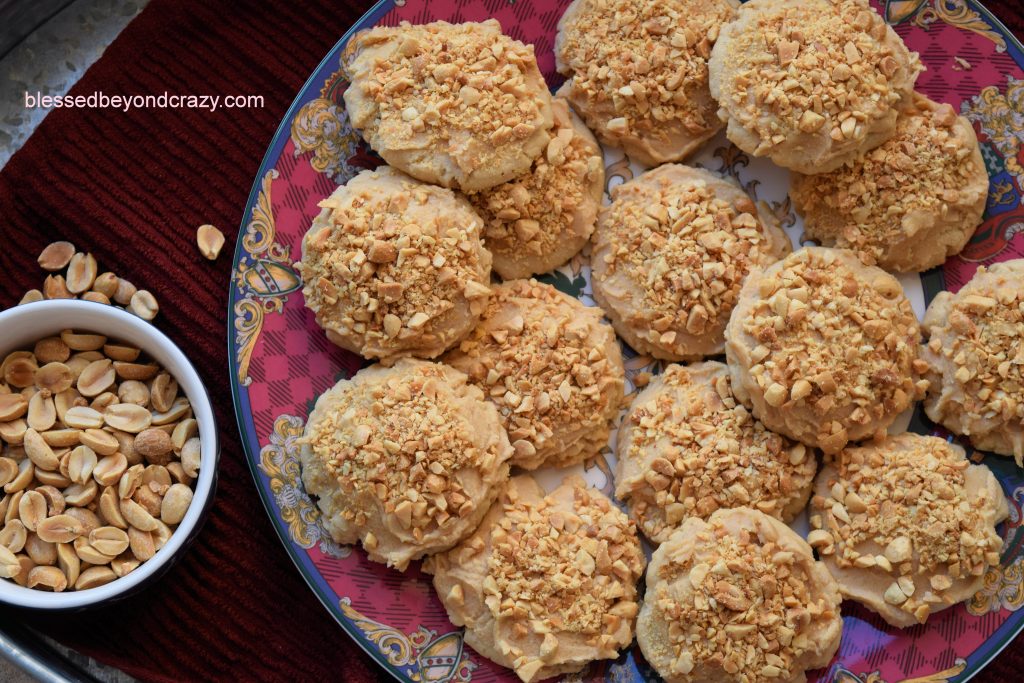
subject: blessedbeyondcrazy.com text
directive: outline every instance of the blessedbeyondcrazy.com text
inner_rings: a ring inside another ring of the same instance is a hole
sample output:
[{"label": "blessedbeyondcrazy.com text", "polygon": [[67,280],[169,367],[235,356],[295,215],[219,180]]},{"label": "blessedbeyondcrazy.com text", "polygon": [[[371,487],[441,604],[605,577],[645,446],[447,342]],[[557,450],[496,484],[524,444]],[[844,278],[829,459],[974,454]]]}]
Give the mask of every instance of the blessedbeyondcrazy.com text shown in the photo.
[{"label": "blessedbeyondcrazy.com text", "polygon": [[220,108],[263,108],[265,98],[261,95],[184,95],[167,93],[142,95],[107,94],[100,91],[87,95],[44,95],[39,92],[33,94],[25,91],[24,108],[109,108],[127,112],[133,109],[158,108],[172,108],[205,109],[213,112]]}]

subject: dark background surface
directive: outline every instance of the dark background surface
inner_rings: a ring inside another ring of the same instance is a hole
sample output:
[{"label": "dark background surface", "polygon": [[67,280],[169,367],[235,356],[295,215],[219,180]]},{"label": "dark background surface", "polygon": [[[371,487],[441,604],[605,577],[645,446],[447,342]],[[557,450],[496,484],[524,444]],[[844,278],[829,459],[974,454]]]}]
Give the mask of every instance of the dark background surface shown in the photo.
[{"label": "dark background surface", "polygon": [[[54,110],[0,174],[0,309],[16,304],[26,289],[41,287],[43,276],[34,259],[51,240],[67,239],[96,255],[102,270],[110,270],[155,293],[162,307],[156,323],[187,352],[206,382],[217,410],[223,447],[217,502],[200,538],[169,574],[142,594],[108,607],[80,614],[50,615],[14,613],[14,617],[93,657],[145,680],[374,680],[384,675],[323,609],[283,550],[254,488],[237,433],[227,375],[226,300],[233,247],[247,197],[269,141],[294,96],[324,55],[371,4],[368,0],[344,3],[303,0],[277,4],[240,0],[152,0],[71,92],[264,94],[264,108],[244,110],[143,110],[114,114],[100,110]],[[975,681],[1016,681],[1024,679],[1024,653],[1020,637]],[[216,224],[227,236],[227,247],[215,263],[204,260],[194,244],[195,227],[204,223]],[[992,2],[987,6],[1019,35],[1024,35],[1024,15],[1020,1]]]}]

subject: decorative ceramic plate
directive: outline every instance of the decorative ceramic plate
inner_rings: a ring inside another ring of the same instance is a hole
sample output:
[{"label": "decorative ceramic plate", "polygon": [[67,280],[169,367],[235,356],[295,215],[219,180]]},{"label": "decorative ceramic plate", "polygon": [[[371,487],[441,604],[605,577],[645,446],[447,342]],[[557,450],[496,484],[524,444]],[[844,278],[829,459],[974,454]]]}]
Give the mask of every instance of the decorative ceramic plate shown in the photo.
[{"label": "decorative ceramic plate", "polygon": [[[317,508],[302,488],[296,442],[317,395],[362,366],[364,361],[330,344],[303,304],[300,278],[292,264],[300,255],[300,243],[321,200],[363,168],[381,163],[351,129],[341,96],[346,86],[339,69],[339,57],[351,33],[377,24],[420,23],[441,19],[457,22],[498,18],[506,33],[535,46],[539,63],[552,89],[560,85],[552,51],[556,23],[569,0],[385,0],[375,5],[335,46],[301,90],[273,139],[253,188],[238,241],[229,301],[231,377],[240,432],[259,492],[289,554],[308,583],[342,628],[386,669],[400,679],[416,681],[516,681],[510,670],[494,665],[464,645],[460,630],[451,625],[427,578],[415,567],[403,574],[367,560],[362,550],[336,545],[323,529]],[[948,102],[974,123],[991,180],[985,221],[963,253],[935,271],[901,280],[919,315],[936,291],[960,289],[980,264],[1024,256],[1024,187],[1024,47],[987,10],[972,0],[890,0],[878,9],[927,66],[916,87],[935,100]],[[963,681],[974,675],[1024,627],[1024,531],[1020,530],[1024,475],[1009,458],[973,453],[972,459],[986,462],[1000,480],[1010,503],[1010,518],[1000,529],[1006,541],[1000,566],[989,570],[982,590],[966,603],[933,616],[926,625],[897,631],[854,603],[845,602],[842,646],[829,668],[814,673],[817,681],[892,683],[906,680]],[[802,229],[787,200],[787,172],[742,153],[720,136],[689,162],[737,178],[748,192],[776,213],[797,243]],[[615,661],[597,663],[571,680],[656,681],[636,646]],[[591,305],[587,252],[542,278]],[[593,484],[611,495],[614,453],[606,451],[577,469]],[[611,148],[606,151],[608,187],[623,182],[642,170]],[[625,349],[628,379],[643,370],[659,371],[661,364]],[[923,432],[932,428],[915,417],[909,428]]]}]

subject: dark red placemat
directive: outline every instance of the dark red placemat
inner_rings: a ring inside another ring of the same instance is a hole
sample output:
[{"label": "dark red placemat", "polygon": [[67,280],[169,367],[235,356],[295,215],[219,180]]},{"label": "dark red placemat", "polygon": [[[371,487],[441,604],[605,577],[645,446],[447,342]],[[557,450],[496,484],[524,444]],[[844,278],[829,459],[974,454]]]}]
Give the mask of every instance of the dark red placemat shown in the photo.
[{"label": "dark red placemat", "polygon": [[[367,0],[346,4],[300,0],[278,4],[225,0],[153,0],[73,89],[72,94],[256,94],[265,96],[265,106],[256,109],[115,111],[94,109],[54,110],[0,174],[0,308],[15,304],[26,289],[39,287],[43,277],[34,260],[41,248],[54,239],[67,239],[95,254],[101,265],[154,292],[163,307],[156,323],[187,351],[206,382],[217,410],[223,447],[218,498],[203,533],[185,558],[164,578],[142,594],[115,606],[76,615],[50,616],[24,615],[27,622],[74,648],[145,680],[372,680],[383,675],[323,610],[284,552],[255,491],[238,439],[227,376],[226,305],[231,255],[246,198],[269,140],[299,88],[329,49],[370,4]],[[204,261],[194,243],[195,227],[212,222],[225,232],[229,243],[217,263]],[[1020,681],[1024,663],[1019,638],[978,680]],[[989,5],[1019,35],[1024,33],[1024,17],[1019,0]]]}]

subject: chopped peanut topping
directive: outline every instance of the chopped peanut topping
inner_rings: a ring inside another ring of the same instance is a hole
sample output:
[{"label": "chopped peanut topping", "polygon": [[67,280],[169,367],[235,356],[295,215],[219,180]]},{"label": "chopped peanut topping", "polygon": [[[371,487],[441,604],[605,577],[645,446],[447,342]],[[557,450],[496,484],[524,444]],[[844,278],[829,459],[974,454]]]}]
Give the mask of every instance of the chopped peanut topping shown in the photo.
[{"label": "chopped peanut topping", "polygon": [[[715,115],[715,104],[708,94],[708,59],[720,26],[735,15],[730,3],[720,0],[670,0],[659,2],[643,0],[579,0],[583,3],[563,20],[557,51],[560,71],[572,74],[571,94],[594,129],[606,128],[613,137],[638,136],[654,148],[671,142],[666,130],[678,125],[693,137],[704,137],[721,126]],[[606,119],[600,126],[595,125],[595,112],[601,112]]]},{"label": "chopped peanut topping", "polygon": [[971,281],[957,294],[936,299],[932,307],[941,306],[944,312],[941,320],[933,320],[933,307],[924,318],[929,339],[925,356],[930,366],[931,391],[926,402],[926,408],[930,417],[956,433],[968,435],[976,447],[1014,456],[1019,464],[1024,454],[1024,308],[1024,261],[1015,260],[996,264],[988,269],[980,267]]},{"label": "chopped peanut topping", "polygon": [[[438,22],[421,25],[379,26],[352,37],[341,62],[352,83],[345,99],[354,124],[389,162],[410,161],[401,168],[419,177],[468,190],[485,189],[524,172],[548,140],[547,130],[551,127],[550,97],[536,64],[533,47],[504,36],[496,19],[480,23],[453,24]],[[436,164],[443,167],[436,178],[422,177],[418,164],[401,155],[411,149],[437,154]],[[484,176],[498,175],[496,182],[481,182]]]},{"label": "chopped peanut topping", "polygon": [[[556,251],[566,242],[573,243],[577,252],[592,234],[597,210],[601,202],[604,172],[602,152],[593,139],[576,132],[564,101],[557,100],[554,104],[556,126],[545,153],[536,160],[530,172],[524,176],[468,197],[485,222],[484,235],[487,247],[495,257],[495,269],[506,278],[531,275],[517,263],[525,258],[539,258]],[[581,211],[589,215],[589,220],[581,216]]]},{"label": "chopped peanut topping", "polygon": [[[730,328],[730,346],[736,342],[736,332],[741,330],[750,346],[744,357],[752,363],[745,371],[767,405],[754,411],[768,426],[828,452],[837,452],[850,440],[859,440],[885,427],[925,389],[928,383],[917,379],[923,368],[918,358],[919,324],[897,280],[881,270],[863,265],[851,252],[817,247],[800,249],[775,266],[755,276],[748,287],[754,301],[737,314]],[[784,421],[787,412],[796,410],[807,412],[801,423],[816,425],[816,433],[799,433]]]},{"label": "chopped peanut topping", "polygon": [[647,624],[638,625],[645,653],[656,654],[661,675],[687,681],[690,672],[700,672],[701,680],[785,681],[798,679],[806,669],[825,665],[838,646],[840,625],[838,590],[799,538],[786,527],[766,529],[767,518],[749,509],[717,512],[707,523],[693,517],[657,551],[648,574],[647,607],[653,607],[650,618],[662,620],[668,637],[665,645],[649,642],[645,635]]},{"label": "chopped peanut topping", "polygon": [[816,468],[815,455],[803,446],[769,431],[733,397],[728,369],[723,364],[711,362],[688,366],[670,365],[658,379],[652,394],[641,395],[630,410],[620,446],[620,474],[616,477],[618,498],[626,500],[648,538],[663,543],[684,518],[696,516],[706,519],[719,508],[752,507],[784,521],[792,519],[805,503]]},{"label": "chopped peanut topping", "polygon": [[391,169],[362,173],[319,204],[324,209],[304,239],[300,271],[306,283],[303,292],[308,306],[316,312],[317,320],[340,344],[365,356],[390,359],[411,353],[433,357],[464,334],[487,302],[490,260],[480,241],[481,221],[468,204],[450,191],[415,181]]},{"label": "chopped peanut topping", "polygon": [[967,579],[982,576],[989,567],[998,563],[1002,541],[994,529],[1000,501],[993,499],[989,490],[971,482],[970,463],[964,456],[963,449],[940,438],[904,433],[876,445],[845,449],[834,458],[833,468],[824,473],[811,504],[812,541],[821,554],[840,568],[858,567],[891,577],[883,596],[884,602],[914,616],[912,621],[923,622],[936,605],[946,606],[959,600],[945,595],[945,591]]},{"label": "chopped peanut topping", "polygon": [[[454,372],[437,364],[405,361],[405,365],[397,366],[386,380],[367,384],[354,383],[335,397],[335,403],[315,422],[311,422],[303,439],[350,500],[366,495],[378,501],[385,514],[393,517],[401,528],[417,538],[472,514],[478,503],[463,485],[473,471],[488,473],[499,468],[507,454],[496,442],[491,450],[480,451],[469,432],[478,426],[470,423],[468,415],[456,409],[447,373]],[[365,526],[373,510],[361,505],[340,510],[342,518],[359,527]]]},{"label": "chopped peanut topping", "polygon": [[481,323],[469,337],[445,357],[445,361],[468,374],[498,409],[516,453],[511,464],[532,468],[545,464],[567,465],[593,455],[607,442],[611,420],[617,413],[623,393],[624,376],[621,354],[612,328],[601,321],[601,309],[585,306],[551,286],[531,280],[514,280],[495,287]]},{"label": "chopped peanut topping", "polygon": [[766,153],[771,147],[786,143],[794,133],[823,132],[835,140],[864,140],[874,120],[888,116],[906,94],[894,88],[891,80],[903,61],[911,60],[911,70],[916,70],[916,54],[908,56],[901,43],[886,41],[887,24],[862,0],[819,0],[812,2],[758,3],[757,18],[732,35],[726,61],[734,65],[721,85],[721,101],[724,107],[760,138],[756,154]]},{"label": "chopped peanut topping", "polygon": [[574,488],[574,502],[570,509],[549,497],[537,504],[521,501],[505,505],[503,517],[492,533],[492,552],[488,561],[488,576],[493,586],[486,580],[484,586],[485,599],[496,618],[525,619],[536,634],[550,630],[591,635],[596,643],[601,635],[618,631],[619,620],[608,620],[609,615],[631,620],[636,613],[636,583],[643,572],[645,562],[634,527],[625,515],[610,503],[607,497],[579,483]]},{"label": "chopped peanut topping", "polygon": [[[950,104],[939,105],[918,95],[913,106],[899,118],[894,136],[862,157],[830,173],[794,176],[791,195],[799,211],[804,214],[807,235],[828,245],[854,249],[866,262],[886,266],[899,259],[888,251],[901,246],[918,229],[927,235],[930,227],[921,222],[953,221],[959,223],[964,237],[956,242],[961,247],[980,220],[988,187],[987,177],[970,124],[957,116]],[[965,220],[962,210],[973,215]],[[948,254],[943,249],[938,255],[944,258]]]},{"label": "chopped peanut topping", "polygon": [[662,357],[683,358],[703,355],[721,348],[721,333],[737,300],[742,284],[753,267],[774,261],[779,250],[758,218],[756,206],[743,192],[711,173],[674,165],[664,165],[614,189],[612,203],[603,208],[595,238],[595,289],[607,308],[617,309],[610,290],[627,287],[632,291],[618,307],[622,325],[633,332],[624,337],[640,336],[641,349]]}]

